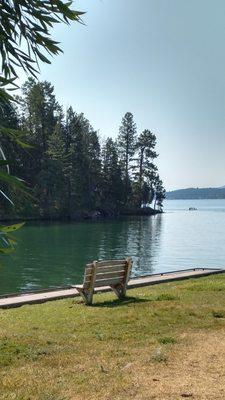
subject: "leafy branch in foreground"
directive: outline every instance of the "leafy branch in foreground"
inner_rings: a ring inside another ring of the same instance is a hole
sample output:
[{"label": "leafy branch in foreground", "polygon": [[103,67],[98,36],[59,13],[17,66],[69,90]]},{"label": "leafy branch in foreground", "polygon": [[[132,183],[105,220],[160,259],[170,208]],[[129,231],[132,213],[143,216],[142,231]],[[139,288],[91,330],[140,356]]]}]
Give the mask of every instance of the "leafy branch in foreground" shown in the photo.
[{"label": "leafy branch in foreground", "polygon": [[[26,133],[12,127],[4,126],[4,124],[9,117],[10,113],[13,109],[12,106],[12,102],[14,99],[8,92],[3,89],[6,85],[14,83],[14,79],[6,79],[1,77],[0,80],[0,134],[4,137],[16,144],[22,148],[30,148],[31,146],[23,142],[23,138]],[[4,197],[9,203],[14,204],[11,198],[6,193],[6,188],[10,187],[14,192],[18,191],[18,190],[26,196],[30,196],[26,187],[23,180],[16,177],[10,174],[10,162],[6,158],[2,145],[0,145],[0,183],[1,181],[0,195]],[[0,226],[0,240],[1,244],[0,249],[0,254],[7,254],[13,251],[15,247],[16,241],[14,237],[10,233],[22,227],[24,223],[12,225],[6,226]]]},{"label": "leafy branch in foreground", "polygon": [[[76,11],[71,9],[72,1],[66,2],[59,0],[5,0],[0,3],[0,53],[2,60],[2,72],[5,78],[14,77],[18,77],[16,67],[21,67],[26,72],[36,77],[38,72],[37,68],[39,60],[46,63],[51,63],[46,53],[50,55],[56,55],[62,51],[59,46],[59,42],[52,39],[49,31],[56,23],[63,22],[67,24],[71,21],[81,22],[81,16],[83,12]],[[23,50],[20,48],[23,43]]]},{"label": "leafy branch in foreground", "polygon": [[[71,21],[81,22],[81,16],[83,12],[76,11],[71,9],[72,1],[64,2],[61,0],[5,0],[0,2],[0,57],[1,65],[0,69],[2,74],[0,77],[0,133],[7,136],[21,147],[28,147],[21,139],[21,131],[7,127],[2,124],[2,115],[5,105],[10,106],[10,102],[15,101],[14,97],[9,94],[9,91],[18,88],[15,82],[18,76],[17,67],[21,68],[26,72],[36,77],[38,72],[39,62],[51,63],[46,54],[55,55],[62,51],[59,46],[59,43],[52,39],[50,31],[56,23],[63,22],[67,24]],[[3,150],[2,146],[0,146],[1,157],[8,169],[0,171],[0,181],[6,182],[10,185],[17,186],[20,190],[24,189],[22,181],[9,175],[9,170]],[[0,191],[7,199],[8,197]]]},{"label": "leafy branch in foreground", "polygon": [[7,226],[0,225],[0,239],[2,243],[2,247],[0,247],[0,254],[7,254],[14,250],[14,249],[16,242],[15,238],[11,235],[11,232],[13,232],[21,228],[24,224],[25,223],[17,223],[19,224],[15,224]]},{"label": "leafy branch in foreground", "polygon": [[[0,178],[1,186],[9,185],[12,189],[16,189],[28,195],[28,190],[27,190],[23,180],[11,175],[9,165],[11,164],[5,155],[4,148],[6,147],[2,144],[6,142],[6,138],[9,143],[11,141],[21,148],[28,149],[26,148],[31,148],[31,145],[26,144],[23,140],[25,133],[18,129],[17,126],[11,128],[8,122],[6,121],[10,119],[10,114],[14,112],[15,114],[12,104],[10,100],[10,96],[4,90],[0,90],[0,133],[1,137],[0,154]],[[6,195],[5,191],[2,186],[0,189],[0,194],[4,196],[12,205],[13,201]],[[4,94],[2,101],[1,92]]]},{"label": "leafy branch in foreground", "polygon": [[[7,136],[20,146],[24,148],[29,147],[21,139],[23,133],[19,130],[6,127],[1,123],[2,115],[5,105],[10,106],[10,102],[15,101],[14,97],[9,94],[9,91],[18,88],[15,82],[18,76],[17,67],[21,67],[26,72],[36,77],[39,65],[39,61],[50,63],[49,58],[42,52],[47,53],[51,56],[55,55],[62,51],[58,45],[60,44],[52,39],[50,30],[56,23],[63,22],[67,24],[71,21],[81,22],[81,16],[83,12],[76,11],[71,9],[72,1],[64,2],[61,0],[5,0],[0,3],[0,48],[1,72],[3,76],[0,76],[0,133]],[[23,189],[22,181],[16,178],[9,176],[9,169],[7,165],[7,171],[1,171],[0,176],[0,180],[7,182],[11,185],[16,185],[19,189]],[[0,147],[1,158],[6,162],[2,146]],[[23,50],[20,49],[23,44]]]},{"label": "leafy branch in foreground", "polygon": [[[16,242],[15,238],[9,233],[17,230],[25,224],[23,223],[16,224],[7,226],[0,225],[0,240],[1,244],[0,249],[0,254],[6,254],[10,253],[14,250]],[[9,174],[9,161],[4,159],[0,161],[0,181],[2,184],[7,183],[11,188],[15,188],[15,190],[20,190],[26,196],[28,195],[28,191],[22,180]],[[10,199],[2,189],[0,189],[0,193],[10,204],[14,205],[13,201]],[[5,172],[3,168],[8,168]],[[2,154],[4,154],[1,148],[0,149]]]}]

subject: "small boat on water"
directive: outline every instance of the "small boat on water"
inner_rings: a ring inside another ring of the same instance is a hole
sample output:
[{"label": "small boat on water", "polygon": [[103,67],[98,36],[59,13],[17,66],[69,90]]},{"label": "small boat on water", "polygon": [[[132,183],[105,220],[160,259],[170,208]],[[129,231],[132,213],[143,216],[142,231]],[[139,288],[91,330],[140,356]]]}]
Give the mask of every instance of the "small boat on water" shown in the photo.
[{"label": "small boat on water", "polygon": [[189,210],[190,211],[194,211],[198,209],[194,207],[189,207],[188,211]]}]

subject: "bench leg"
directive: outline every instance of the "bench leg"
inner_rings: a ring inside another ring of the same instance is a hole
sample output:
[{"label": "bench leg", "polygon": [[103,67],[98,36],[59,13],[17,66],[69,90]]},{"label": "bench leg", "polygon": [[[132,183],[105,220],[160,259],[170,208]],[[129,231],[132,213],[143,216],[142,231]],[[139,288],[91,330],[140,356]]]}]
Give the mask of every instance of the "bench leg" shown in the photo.
[{"label": "bench leg", "polygon": [[93,299],[93,291],[88,291],[82,288],[76,288],[84,300],[86,305],[92,305]]},{"label": "bench leg", "polygon": [[117,284],[119,285],[110,285],[113,290],[119,299],[123,299],[126,295],[126,286],[122,284]]}]

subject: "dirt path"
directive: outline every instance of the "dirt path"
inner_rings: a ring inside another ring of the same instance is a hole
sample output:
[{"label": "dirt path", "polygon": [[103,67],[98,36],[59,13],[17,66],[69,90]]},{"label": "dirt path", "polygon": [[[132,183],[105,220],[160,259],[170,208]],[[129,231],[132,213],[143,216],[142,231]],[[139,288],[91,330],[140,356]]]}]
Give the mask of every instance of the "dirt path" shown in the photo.
[{"label": "dirt path", "polygon": [[133,382],[139,389],[134,397],[136,399],[145,399],[174,400],[179,399],[208,400],[225,399],[225,331],[219,331],[213,332],[181,335],[181,344],[174,345],[172,350],[168,354],[168,358],[166,362],[158,362],[153,365],[150,363],[144,367],[142,363],[138,363],[133,370]]}]

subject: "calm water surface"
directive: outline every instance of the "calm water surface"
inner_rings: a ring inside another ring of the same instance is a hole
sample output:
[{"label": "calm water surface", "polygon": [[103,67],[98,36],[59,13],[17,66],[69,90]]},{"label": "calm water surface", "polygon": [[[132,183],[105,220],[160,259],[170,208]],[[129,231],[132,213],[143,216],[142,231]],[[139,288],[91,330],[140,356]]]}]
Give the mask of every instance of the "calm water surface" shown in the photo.
[{"label": "calm water surface", "polygon": [[[73,284],[81,282],[85,263],[91,260],[98,259],[123,258],[131,255],[134,261],[133,276],[142,275],[194,267],[225,267],[225,200],[172,200],[165,202],[165,214],[152,217],[134,217],[116,221],[81,223],[26,224],[24,228],[17,232],[18,245],[16,251],[9,256],[1,257],[0,274],[0,294]],[[196,207],[197,211],[188,211],[188,207]]]}]

